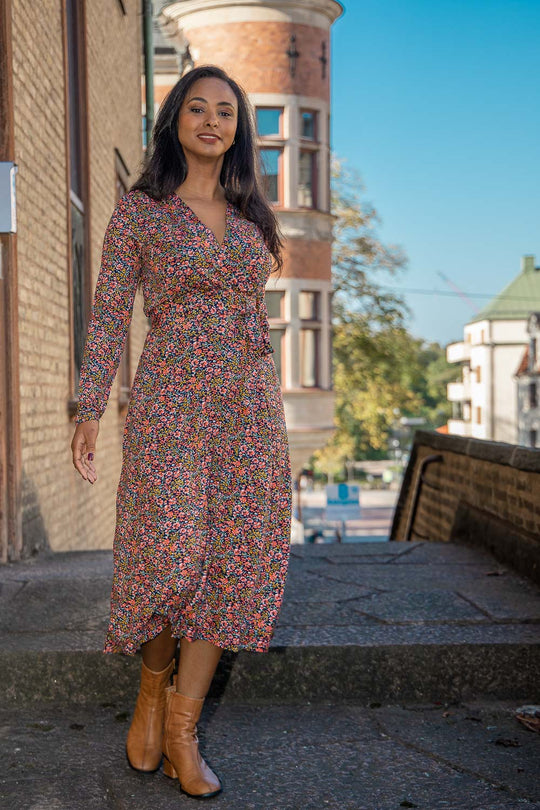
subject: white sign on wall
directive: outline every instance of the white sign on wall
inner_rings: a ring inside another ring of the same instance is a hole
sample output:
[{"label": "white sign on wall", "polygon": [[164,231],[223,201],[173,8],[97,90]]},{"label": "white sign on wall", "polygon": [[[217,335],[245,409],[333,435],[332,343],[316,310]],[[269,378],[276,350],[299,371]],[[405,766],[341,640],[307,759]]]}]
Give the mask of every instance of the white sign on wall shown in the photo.
[{"label": "white sign on wall", "polygon": [[330,485],[326,485],[326,494],[327,502],[325,518],[329,521],[335,520],[340,521],[359,519],[361,516],[361,512],[359,499],[360,493],[360,489],[359,485],[344,484]]}]

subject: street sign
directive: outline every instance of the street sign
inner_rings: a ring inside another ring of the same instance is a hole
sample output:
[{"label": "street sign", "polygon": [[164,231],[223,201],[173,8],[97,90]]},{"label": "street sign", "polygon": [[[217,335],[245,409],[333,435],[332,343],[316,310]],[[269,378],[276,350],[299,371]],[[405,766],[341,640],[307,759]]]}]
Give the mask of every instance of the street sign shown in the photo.
[{"label": "street sign", "polygon": [[329,521],[333,520],[342,521],[359,519],[361,514],[359,498],[360,494],[360,489],[359,485],[344,484],[330,485],[326,485],[326,492],[327,502],[325,518]]}]

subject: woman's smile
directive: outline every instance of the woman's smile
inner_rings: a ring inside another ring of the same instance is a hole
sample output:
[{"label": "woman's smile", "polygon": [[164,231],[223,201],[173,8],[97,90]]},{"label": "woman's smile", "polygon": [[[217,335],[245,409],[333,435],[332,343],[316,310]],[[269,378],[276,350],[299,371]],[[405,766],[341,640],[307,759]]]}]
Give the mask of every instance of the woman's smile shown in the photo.
[{"label": "woman's smile", "polygon": [[221,137],[214,133],[200,133],[197,137],[201,140],[208,143],[215,143],[220,140],[222,140]]}]

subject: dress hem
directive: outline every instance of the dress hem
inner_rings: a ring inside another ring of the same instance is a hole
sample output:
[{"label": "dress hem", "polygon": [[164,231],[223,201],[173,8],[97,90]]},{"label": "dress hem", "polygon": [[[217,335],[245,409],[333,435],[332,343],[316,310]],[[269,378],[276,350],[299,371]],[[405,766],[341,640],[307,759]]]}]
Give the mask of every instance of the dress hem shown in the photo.
[{"label": "dress hem", "polygon": [[[217,638],[209,634],[193,631],[179,629],[171,630],[171,636],[179,640],[185,638],[190,641],[202,640],[206,641],[223,650],[232,652],[247,651],[263,653],[268,652],[270,645],[270,641],[257,644],[255,643],[232,643],[225,646],[221,643],[217,643]],[[111,641],[105,643],[103,650],[103,654],[121,654],[129,656],[136,656],[143,644],[160,634],[170,624],[166,622],[150,637],[135,641],[128,641],[124,644]]]}]

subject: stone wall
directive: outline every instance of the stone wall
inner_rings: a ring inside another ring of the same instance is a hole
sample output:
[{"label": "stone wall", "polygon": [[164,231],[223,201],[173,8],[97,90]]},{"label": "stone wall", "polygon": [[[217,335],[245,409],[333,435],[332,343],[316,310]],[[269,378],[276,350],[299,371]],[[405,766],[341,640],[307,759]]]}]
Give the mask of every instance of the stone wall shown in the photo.
[{"label": "stone wall", "polygon": [[[21,441],[23,476],[23,531],[25,556],[47,546],[55,550],[111,547],[114,524],[114,496],[120,468],[123,413],[118,410],[118,385],[113,390],[108,410],[102,422],[97,452],[100,479],[94,487],[78,479],[71,464],[69,447],[74,427],[68,412],[70,389],[70,316],[68,207],[65,84],[62,3],[50,1],[12,0],[12,34],[14,91],[15,158],[18,166],[17,182],[20,374],[21,394]],[[116,200],[115,173],[115,149],[119,150],[133,181],[142,158],[140,91],[140,4],[134,0],[125,3],[125,16],[119,3],[106,0],[86,2],[85,34],[87,58],[90,261],[93,289],[99,267],[103,235]],[[132,329],[132,368],[144,337],[145,320],[138,309]]]},{"label": "stone wall", "polygon": [[[492,551],[496,558],[540,582],[540,451],[510,444],[417,431],[396,509],[390,540],[405,540],[409,527],[411,540],[451,541],[482,545]],[[430,456],[434,458],[425,468],[414,520],[412,511],[415,490],[421,471],[421,463]]]}]

